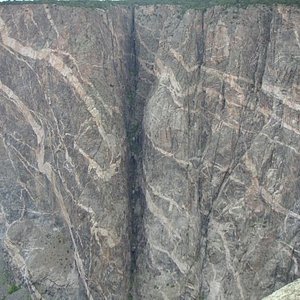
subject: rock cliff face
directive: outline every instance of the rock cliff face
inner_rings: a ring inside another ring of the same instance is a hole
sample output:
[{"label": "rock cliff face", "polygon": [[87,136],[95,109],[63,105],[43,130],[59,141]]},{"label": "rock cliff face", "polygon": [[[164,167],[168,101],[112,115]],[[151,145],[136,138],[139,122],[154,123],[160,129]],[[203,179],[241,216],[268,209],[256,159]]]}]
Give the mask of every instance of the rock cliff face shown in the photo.
[{"label": "rock cliff face", "polygon": [[259,299],[300,277],[300,35],[300,9],[293,7],[212,8],[204,12],[195,10],[184,11],[175,6],[112,7],[106,10],[63,7],[47,5],[0,6],[0,210],[0,233],[2,254],[9,263],[16,279],[29,289],[33,299]]}]

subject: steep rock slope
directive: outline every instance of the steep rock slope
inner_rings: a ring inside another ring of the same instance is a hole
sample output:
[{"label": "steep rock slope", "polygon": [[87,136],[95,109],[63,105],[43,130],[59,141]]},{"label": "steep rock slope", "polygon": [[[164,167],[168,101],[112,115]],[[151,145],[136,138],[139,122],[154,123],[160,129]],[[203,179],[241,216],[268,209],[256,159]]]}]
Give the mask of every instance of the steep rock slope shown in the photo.
[{"label": "steep rock slope", "polygon": [[146,102],[144,121],[144,144],[143,165],[145,200],[144,221],[146,244],[141,251],[138,265],[137,298],[149,299],[157,297],[161,299],[197,299],[202,296],[206,299],[258,299],[299,276],[299,152],[299,107],[300,99],[299,88],[300,20],[299,9],[282,7],[274,8],[258,7],[245,10],[215,8],[206,12],[188,11],[182,16],[169,9],[141,8],[136,15],[136,29],[140,47],[140,69],[149,71],[144,65],[144,61],[153,60],[155,79],[151,93]]},{"label": "steep rock slope", "polygon": [[54,299],[126,299],[129,294],[136,299],[259,299],[299,277],[300,247],[299,164],[300,146],[300,87],[299,68],[300,46],[300,10],[294,7],[213,8],[204,12],[193,10],[184,11],[174,6],[115,7],[104,11],[42,5],[1,7],[0,76],[1,184],[0,188],[2,245],[11,257],[11,262],[35,298]]},{"label": "steep rock slope", "polygon": [[0,30],[1,34],[0,66],[1,156],[1,228],[5,246],[24,280],[37,298],[74,299],[126,298],[129,285],[130,256],[128,232],[128,201],[126,159],[126,134],[124,117],[125,89],[128,79],[127,72],[130,56],[131,12],[127,9],[113,9],[109,11],[64,8],[45,6],[10,6],[1,8]]}]

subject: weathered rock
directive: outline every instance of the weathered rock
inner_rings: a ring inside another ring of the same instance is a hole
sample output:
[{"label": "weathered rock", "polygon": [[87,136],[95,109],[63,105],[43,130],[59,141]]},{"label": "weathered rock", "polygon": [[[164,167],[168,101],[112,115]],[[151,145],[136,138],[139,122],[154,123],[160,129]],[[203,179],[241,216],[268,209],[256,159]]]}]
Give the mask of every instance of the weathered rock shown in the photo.
[{"label": "weathered rock", "polygon": [[269,296],[264,298],[263,300],[296,300],[300,298],[300,280],[298,280],[294,282],[287,285],[275,292]]},{"label": "weathered rock", "polygon": [[0,7],[0,157],[1,161],[0,176],[0,237],[9,255],[17,279],[29,288],[34,299],[139,299],[261,299],[300,276],[300,201],[300,122],[300,9],[295,7],[260,6],[244,9],[215,7],[204,12],[196,10],[183,11],[175,6],[112,7],[107,10],[63,7],[47,5],[27,5]]},{"label": "weathered rock", "polygon": [[10,255],[14,266],[20,271],[23,281],[31,290],[35,298],[56,299],[101,299],[110,298],[125,299],[129,289],[130,254],[128,232],[128,201],[126,159],[126,132],[124,122],[126,95],[127,74],[130,52],[131,13],[129,9],[92,10],[43,5],[31,6],[1,6],[0,21],[1,42],[0,57],[0,85],[1,139],[0,143],[1,161],[1,220],[6,248]]},{"label": "weathered rock", "polygon": [[299,138],[299,79],[299,31],[300,19],[299,10],[292,8],[251,7],[245,10],[216,8],[203,13],[190,10],[182,16],[175,8],[140,8],[136,14],[136,29],[141,49],[140,68],[145,69],[144,62],[153,59],[155,78],[151,93],[146,102],[144,124],[145,137],[143,163],[146,204],[144,221],[147,244],[140,252],[137,277],[137,299],[199,299],[259,299],[300,275],[299,270],[299,166],[300,143]]}]

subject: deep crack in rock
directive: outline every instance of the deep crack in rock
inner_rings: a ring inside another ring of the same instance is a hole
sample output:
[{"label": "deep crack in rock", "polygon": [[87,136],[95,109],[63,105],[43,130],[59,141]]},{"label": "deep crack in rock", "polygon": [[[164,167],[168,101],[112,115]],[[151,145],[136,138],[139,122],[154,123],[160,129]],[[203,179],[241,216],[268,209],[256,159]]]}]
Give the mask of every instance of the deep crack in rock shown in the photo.
[{"label": "deep crack in rock", "polygon": [[191,9],[186,11],[176,6],[118,6],[95,10],[48,5],[0,6],[0,240],[8,255],[14,279],[28,289],[34,299],[260,299],[300,276],[299,235],[300,218],[299,163],[300,147],[299,8],[286,6],[235,8],[216,7],[201,11]]}]

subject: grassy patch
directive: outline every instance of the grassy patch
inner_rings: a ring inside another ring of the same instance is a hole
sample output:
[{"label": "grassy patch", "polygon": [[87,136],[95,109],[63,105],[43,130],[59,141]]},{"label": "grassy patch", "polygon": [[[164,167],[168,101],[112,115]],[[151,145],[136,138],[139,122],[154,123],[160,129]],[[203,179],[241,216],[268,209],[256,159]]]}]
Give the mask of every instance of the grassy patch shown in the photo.
[{"label": "grassy patch", "polygon": [[12,284],[8,289],[8,294],[12,294],[20,289],[20,286],[15,285],[17,284]]}]

